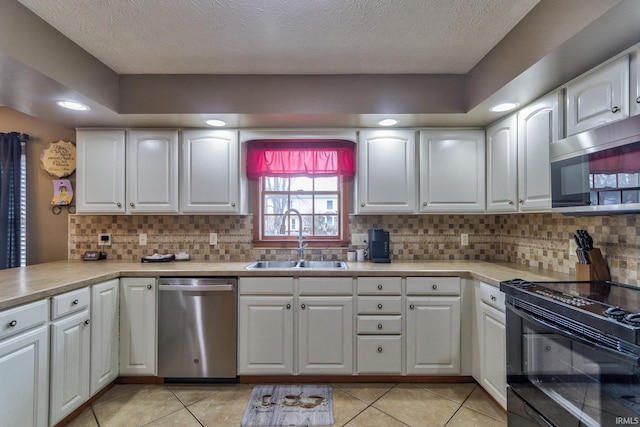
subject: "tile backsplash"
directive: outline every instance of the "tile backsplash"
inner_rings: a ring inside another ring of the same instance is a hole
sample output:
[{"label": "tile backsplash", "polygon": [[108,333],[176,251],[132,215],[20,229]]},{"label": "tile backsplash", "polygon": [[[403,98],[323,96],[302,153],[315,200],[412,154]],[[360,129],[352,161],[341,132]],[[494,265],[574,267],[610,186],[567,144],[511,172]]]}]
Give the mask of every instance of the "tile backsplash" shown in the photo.
[{"label": "tile backsplash", "polygon": [[[390,231],[392,260],[480,260],[512,262],[571,274],[575,273],[576,255],[569,252],[569,242],[576,229],[587,229],[594,239],[594,245],[602,250],[614,280],[639,286],[638,261],[640,257],[640,233],[638,215],[576,217],[545,213],[533,214],[471,215],[350,215],[350,233],[366,233],[372,226]],[[112,246],[104,247],[110,259],[137,261],[156,250],[161,253],[189,252],[191,259],[209,261],[249,261],[268,258],[280,259],[295,258],[294,249],[268,249],[251,247],[253,216],[174,215],[69,215],[69,259],[79,259],[84,251],[97,249],[98,233],[112,233]],[[321,254],[331,259],[346,259],[346,248],[306,250],[306,255],[318,259]],[[218,233],[218,245],[209,245],[209,232]],[[147,233],[148,245],[138,245],[140,233]],[[460,237],[463,233],[469,235],[469,245],[462,246]]]}]

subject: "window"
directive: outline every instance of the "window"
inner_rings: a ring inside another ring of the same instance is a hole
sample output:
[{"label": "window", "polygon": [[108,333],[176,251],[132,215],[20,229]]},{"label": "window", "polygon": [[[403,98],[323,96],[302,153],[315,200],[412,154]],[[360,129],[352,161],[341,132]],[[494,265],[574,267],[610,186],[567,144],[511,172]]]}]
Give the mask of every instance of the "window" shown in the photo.
[{"label": "window", "polygon": [[[254,246],[291,247],[296,245],[301,232],[305,242],[311,247],[342,246],[348,245],[348,200],[347,195],[348,183],[354,172],[354,154],[353,143],[348,141],[279,141],[250,141],[247,152],[247,175],[256,181],[254,196]],[[285,214],[290,209],[297,211]]]}]

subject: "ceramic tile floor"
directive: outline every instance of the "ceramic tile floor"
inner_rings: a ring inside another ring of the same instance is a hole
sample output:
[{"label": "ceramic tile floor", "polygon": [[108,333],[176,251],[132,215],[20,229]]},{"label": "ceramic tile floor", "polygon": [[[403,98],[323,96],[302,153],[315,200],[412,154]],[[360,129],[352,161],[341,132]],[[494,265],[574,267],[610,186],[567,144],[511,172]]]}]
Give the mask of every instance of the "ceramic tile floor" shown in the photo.
[{"label": "ceramic tile floor", "polygon": [[[459,427],[479,426],[486,427],[506,427],[506,414],[478,384],[359,384],[333,384],[335,426],[357,427],[436,426]],[[248,384],[228,385],[169,385],[115,385],[68,425],[74,427],[148,426],[153,427],[169,426],[174,427],[239,427],[253,386]]]}]

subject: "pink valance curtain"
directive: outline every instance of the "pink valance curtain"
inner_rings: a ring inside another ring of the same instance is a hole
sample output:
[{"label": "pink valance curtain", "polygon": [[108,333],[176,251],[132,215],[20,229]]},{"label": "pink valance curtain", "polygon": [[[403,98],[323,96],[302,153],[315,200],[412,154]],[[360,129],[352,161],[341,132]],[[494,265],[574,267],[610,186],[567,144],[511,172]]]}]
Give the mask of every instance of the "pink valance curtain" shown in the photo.
[{"label": "pink valance curtain", "polygon": [[247,143],[247,176],[251,179],[257,179],[264,176],[290,177],[301,176],[311,177],[326,176],[337,176],[350,177],[355,175],[355,143],[345,140],[254,140]]}]

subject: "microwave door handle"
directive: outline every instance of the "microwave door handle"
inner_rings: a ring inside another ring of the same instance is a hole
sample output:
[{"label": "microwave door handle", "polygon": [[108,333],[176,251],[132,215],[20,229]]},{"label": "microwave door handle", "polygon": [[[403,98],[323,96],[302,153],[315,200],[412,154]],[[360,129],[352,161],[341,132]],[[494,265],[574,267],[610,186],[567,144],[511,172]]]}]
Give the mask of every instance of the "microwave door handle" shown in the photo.
[{"label": "microwave door handle", "polygon": [[640,366],[640,355],[633,353],[624,352],[615,350],[581,336],[577,335],[570,331],[560,327],[537,316],[533,315],[515,307],[510,304],[506,304],[507,309],[512,311],[518,316],[535,324],[546,328],[557,334],[578,342],[596,350],[606,353],[610,356],[626,363],[631,363],[636,366]]}]

